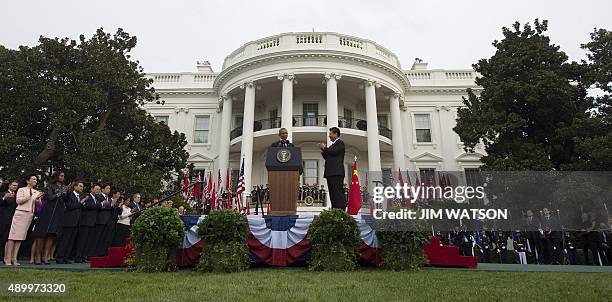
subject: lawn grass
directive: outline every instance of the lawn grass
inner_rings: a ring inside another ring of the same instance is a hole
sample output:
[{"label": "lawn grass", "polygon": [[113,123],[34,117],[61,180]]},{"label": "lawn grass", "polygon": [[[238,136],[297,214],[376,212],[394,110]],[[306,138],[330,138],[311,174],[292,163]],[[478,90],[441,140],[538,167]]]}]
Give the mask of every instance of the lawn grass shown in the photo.
[{"label": "lawn grass", "polygon": [[[207,274],[184,270],[178,272],[150,274],[119,271],[101,271],[75,272],[42,270],[8,269],[0,270],[0,285],[10,281],[28,283],[67,282],[69,293],[55,300],[82,301],[239,301],[455,301],[470,300],[491,301],[502,300],[547,301],[610,301],[612,297],[612,273],[585,273],[509,272],[492,272],[457,270],[442,270],[430,269],[417,272],[396,272],[368,269],[347,273],[310,272],[302,268],[257,268],[242,273],[228,274]],[[0,297],[4,300],[24,301],[23,297]],[[40,301],[40,297],[30,299]]]}]

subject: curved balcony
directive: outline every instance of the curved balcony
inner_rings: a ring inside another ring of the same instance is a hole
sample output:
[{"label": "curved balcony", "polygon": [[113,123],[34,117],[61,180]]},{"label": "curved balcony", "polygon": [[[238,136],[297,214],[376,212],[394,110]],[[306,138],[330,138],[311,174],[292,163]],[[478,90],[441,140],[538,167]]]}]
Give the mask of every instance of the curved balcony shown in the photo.
[{"label": "curved balcony", "polygon": [[[327,117],[324,115],[309,116],[297,115],[293,115],[293,127],[327,127]],[[367,123],[365,120],[352,118],[339,117],[338,122],[340,128],[346,128],[359,130],[363,131],[367,131]],[[278,117],[277,118],[265,119],[255,121],[253,127],[254,132],[271,129],[280,128],[282,118]],[[379,126],[379,135],[391,139],[392,135],[392,130],[383,126]],[[242,125],[233,129],[230,133],[230,141],[242,135]]]},{"label": "curved balcony", "polygon": [[401,66],[396,55],[384,47],[372,41],[352,36],[329,32],[297,32],[295,33],[285,33],[256,40],[245,44],[226,57],[223,64],[223,69],[242,61],[255,57],[270,53],[300,50],[318,50],[342,52],[363,55],[383,61],[401,70]]}]

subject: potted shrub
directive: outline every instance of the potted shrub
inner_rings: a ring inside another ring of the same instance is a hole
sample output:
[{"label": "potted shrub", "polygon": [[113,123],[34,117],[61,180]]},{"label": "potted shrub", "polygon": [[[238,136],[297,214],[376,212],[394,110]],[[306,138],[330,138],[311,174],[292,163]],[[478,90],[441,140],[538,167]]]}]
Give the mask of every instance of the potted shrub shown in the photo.
[{"label": "potted shrub", "polygon": [[172,271],[176,269],[176,252],[184,235],[184,225],[175,208],[153,207],[144,211],[134,223],[131,230],[131,236],[134,246],[134,263],[138,271],[147,272],[157,272]]},{"label": "potted shrub", "polygon": [[206,218],[202,220],[198,226],[198,233],[204,242],[204,247],[197,268],[198,271],[212,272],[238,272],[246,270],[249,265],[249,250],[247,245],[248,227],[246,217],[231,209],[222,209],[217,211],[212,211]]},{"label": "potted shrub", "polygon": [[337,209],[331,209],[324,211],[315,218],[310,226],[307,236],[312,246],[312,259],[310,263],[310,269],[320,271],[346,271],[353,270],[357,267],[358,255],[358,250],[361,243],[358,226],[355,220],[344,211]]},{"label": "potted shrub", "polygon": [[[425,224],[426,222],[422,220],[400,219],[386,219],[384,220],[379,220],[376,229],[376,233],[382,253],[383,267],[392,270],[400,271],[401,270],[415,270],[427,263],[422,247],[429,240],[430,235]],[[399,211],[401,208],[394,208],[387,211]],[[418,218],[421,213],[417,213]]]}]

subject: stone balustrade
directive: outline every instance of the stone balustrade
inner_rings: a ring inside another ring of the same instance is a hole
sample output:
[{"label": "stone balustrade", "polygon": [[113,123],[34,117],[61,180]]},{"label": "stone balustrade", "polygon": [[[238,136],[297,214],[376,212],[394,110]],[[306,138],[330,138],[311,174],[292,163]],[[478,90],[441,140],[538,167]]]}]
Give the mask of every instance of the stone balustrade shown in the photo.
[{"label": "stone balustrade", "polygon": [[266,54],[270,54],[276,52],[305,50],[311,50],[334,51],[352,53],[368,56],[383,61],[401,69],[397,56],[382,46],[372,41],[351,36],[325,32],[316,32],[308,33],[304,32],[302,33],[286,33],[253,41],[242,46],[226,57],[223,64],[223,69],[248,59]]}]

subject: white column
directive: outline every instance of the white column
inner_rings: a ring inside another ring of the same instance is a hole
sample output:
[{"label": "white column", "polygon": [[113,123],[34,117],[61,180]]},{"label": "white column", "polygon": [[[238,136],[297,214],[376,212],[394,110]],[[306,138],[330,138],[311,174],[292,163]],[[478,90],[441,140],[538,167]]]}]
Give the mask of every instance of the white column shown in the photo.
[{"label": "white column", "polygon": [[368,165],[369,171],[374,171],[381,172],[381,161],[380,156],[379,137],[376,101],[376,83],[372,81],[366,81],[365,87],[366,109],[367,135],[368,157]]},{"label": "white column", "polygon": [[404,154],[404,146],[402,132],[401,116],[399,102],[400,97],[399,93],[395,93],[390,96],[391,127],[392,125],[392,145],[393,153],[394,169],[393,173],[397,173],[400,169],[403,173],[406,169],[405,165]]},{"label": "white column", "polygon": [[[341,75],[332,73],[325,73],[326,89],[327,123],[327,129],[333,127],[338,127],[338,100],[337,85],[337,81],[341,79]],[[329,137],[328,140],[328,145],[330,142]]]},{"label": "white column", "polygon": [[293,111],[293,88],[294,74],[285,74],[278,77],[278,79],[282,81],[282,93],[281,116],[281,127],[287,129],[288,133],[288,140],[293,142],[292,137]]},{"label": "white column", "polygon": [[225,187],[225,174],[229,165],[230,141],[231,124],[232,114],[232,97],[229,95],[223,95],[222,98],[222,112],[221,131],[219,143],[219,168],[221,171],[222,177],[223,187]]},{"label": "white column", "polygon": [[255,86],[253,82],[248,82],[241,85],[241,88],[245,90],[243,121],[243,123],[241,157],[241,162],[243,158],[244,160],[245,193],[251,190],[253,149],[253,132],[254,120],[255,98]]},{"label": "white column", "polygon": [[[368,182],[367,184],[369,195],[373,197],[373,191],[377,181],[382,181],[382,174],[380,154],[378,125],[376,102],[376,83],[372,81],[368,80],[365,84],[366,114],[367,129],[366,134],[367,134],[368,168]],[[372,205],[376,208],[385,208],[385,202],[381,205]]]}]

